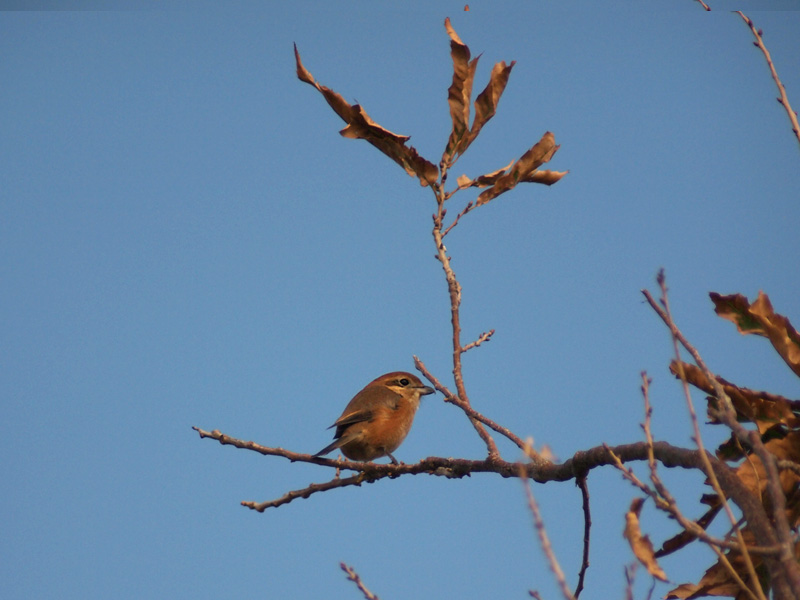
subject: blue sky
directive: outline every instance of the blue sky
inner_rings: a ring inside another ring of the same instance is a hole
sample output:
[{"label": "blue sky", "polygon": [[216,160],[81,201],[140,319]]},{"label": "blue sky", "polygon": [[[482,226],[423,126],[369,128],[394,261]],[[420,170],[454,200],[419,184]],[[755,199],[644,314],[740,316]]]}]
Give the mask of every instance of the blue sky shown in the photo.
[{"label": "blue sky", "polygon": [[[571,173],[554,187],[524,185],[466,216],[446,241],[463,290],[464,341],[494,327],[494,339],[465,356],[465,379],[475,408],[563,458],[582,448],[641,440],[640,371],[651,374],[656,437],[689,446],[691,431],[679,387],[667,372],[671,341],[639,293],[665,267],[676,319],[713,370],[742,385],[799,398],[798,382],[762,339],[742,337],[714,314],[707,293],[768,293],[777,311],[800,321],[798,147],[762,56],[741,18],[721,10],[708,14],[688,0],[657,3],[662,10],[611,2],[603,11],[555,7],[550,3],[447,3],[236,3],[220,10],[211,5],[119,3],[129,11],[0,12],[0,261],[2,456],[4,534],[0,543],[0,575],[8,598],[360,597],[337,567],[342,560],[355,567],[375,594],[390,597],[523,597],[533,587],[552,599],[558,594],[535,538],[519,482],[481,475],[459,482],[419,476],[326,493],[260,515],[238,506],[241,500],[265,500],[331,477],[328,469],[259,456],[198,438],[191,425],[302,452],[315,452],[330,441],[329,425],[356,391],[382,372],[413,369],[414,353],[443,381],[450,371],[448,298],[430,234],[433,195],[367,143],[340,138],[341,122],[315,90],[295,79],[293,41],[311,73],[438,163],[450,126],[446,97],[452,70],[444,17],[480,60],[475,89],[482,89],[494,62],[517,60],[499,111],[451,174],[474,176],[501,168],[551,130],[562,147],[548,166]],[[635,492],[609,469],[589,477],[594,511],[592,561],[582,599],[622,595],[624,565],[633,560],[621,537],[625,511]],[[428,455],[482,458],[485,451],[466,418],[436,395],[427,397],[397,458],[410,463]],[[798,7],[796,2],[749,2],[746,10],[760,28],[795,107],[800,106],[799,13],[768,9]],[[579,566],[582,535],[579,492],[569,483],[534,487],[569,581]],[[676,584],[697,577],[712,558],[699,548],[662,565]],[[665,472],[689,515],[699,515],[697,474]],[[642,517],[656,544],[675,531],[647,504]],[[451,215],[476,195],[467,190],[452,199]],[[498,440],[505,459],[519,458],[513,447]],[[650,584],[640,570],[637,591]]]}]

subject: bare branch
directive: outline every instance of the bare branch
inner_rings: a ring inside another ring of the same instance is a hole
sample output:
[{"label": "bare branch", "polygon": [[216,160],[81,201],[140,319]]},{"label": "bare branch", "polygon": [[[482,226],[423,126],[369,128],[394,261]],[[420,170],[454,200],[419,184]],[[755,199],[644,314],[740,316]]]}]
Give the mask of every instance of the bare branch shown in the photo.
[{"label": "bare branch", "polygon": [[[433,218],[434,225],[432,232],[437,253],[436,257],[440,262],[444,271],[450,299],[452,338],[453,375],[458,398],[469,407],[470,403],[463,380],[461,356],[464,350],[461,341],[460,311],[461,293],[461,287],[451,266],[449,257],[443,241],[443,221],[446,211],[444,207],[444,192],[440,186],[430,186],[437,199],[437,211]],[[468,415],[472,424],[479,436],[485,444],[490,458],[499,457],[499,452],[495,442],[480,421]]]},{"label": "bare branch", "polygon": [[636,571],[638,567],[638,563],[634,562],[624,567],[624,572],[626,583],[625,592],[625,596],[626,600],[633,600],[633,589],[635,578]]},{"label": "bare branch", "polygon": [[341,569],[347,574],[347,578],[351,581],[354,582],[363,595],[366,600],[379,600],[378,596],[374,594],[365,586],[357,572],[351,567],[342,562],[340,564]]},{"label": "bare branch", "polygon": [[584,517],[584,527],[583,554],[581,567],[579,571],[578,580],[573,596],[577,600],[584,587],[584,578],[589,565],[590,533],[592,524],[590,511],[589,494],[587,478],[584,474],[576,479],[576,485],[580,488],[582,495],[582,506]]},{"label": "bare branch", "polygon": [[[453,404],[466,413],[468,417],[476,420],[504,436],[521,449],[526,450],[526,445],[521,439],[508,429],[498,424],[474,409],[469,404],[462,401],[458,396],[454,394],[435,377],[418,357],[414,355],[415,366],[429,382],[433,385],[435,389],[443,394],[446,402]],[[537,454],[536,459],[541,460]]]},{"label": "bare branch", "polygon": [[461,218],[472,210],[477,206],[473,201],[470,201],[460,213],[456,217],[452,223],[443,231],[442,235],[443,239],[458,223]]},{"label": "bare branch", "polygon": [[780,96],[777,101],[784,107],[792,126],[792,131],[800,143],[800,124],[796,113],[791,106],[784,86],[779,77],[775,68],[769,52],[764,43],[760,30],[757,30],[751,19],[745,15],[740,11],[735,11],[749,27],[755,38],[754,45],[759,48],[764,55],[770,70],[771,75],[777,86]]},{"label": "bare branch", "polygon": [[362,482],[372,483],[375,479],[368,478],[362,473],[343,479],[338,477],[328,482],[320,484],[312,484],[307,487],[300,490],[293,490],[288,492],[281,497],[275,500],[258,503],[253,501],[242,501],[241,505],[263,513],[268,508],[276,508],[299,498],[306,499],[315,493],[353,485],[360,486]]},{"label": "bare branch", "polygon": [[[506,478],[519,476],[519,464],[492,457],[480,461],[437,457],[429,457],[412,464],[383,464],[316,458],[308,454],[295,453],[278,448],[271,448],[227,436],[217,431],[209,432],[195,428],[202,438],[214,439],[220,443],[268,455],[282,456],[291,460],[356,471],[364,475],[364,481],[372,482],[389,477],[423,474],[453,478],[461,478],[476,473],[494,473]],[[586,474],[592,469],[615,464],[616,460],[624,462],[647,460],[650,450],[645,442],[640,442],[613,447],[599,446],[577,453],[563,463],[558,464],[542,460],[525,465],[526,477],[540,483],[551,481],[568,481]],[[758,499],[754,497],[732,469],[711,456],[711,464],[725,493],[737,503],[758,539],[766,540],[769,546],[776,543],[771,526]],[[703,463],[696,450],[675,447],[665,442],[656,442],[651,446],[655,458],[668,468],[700,469]]]},{"label": "bare branch", "polygon": [[462,353],[466,352],[472,348],[480,346],[481,344],[490,340],[495,331],[494,328],[488,332],[482,332],[477,340],[472,342],[468,344],[462,348]]},{"label": "bare branch", "polygon": [[533,517],[535,527],[540,540],[540,543],[549,563],[551,570],[554,574],[561,590],[563,597],[567,600],[575,600],[575,596],[571,593],[567,584],[565,576],[559,564],[549,540],[543,519],[537,503],[531,489],[524,466],[520,464],[519,471],[519,475],[523,484],[529,508]]}]

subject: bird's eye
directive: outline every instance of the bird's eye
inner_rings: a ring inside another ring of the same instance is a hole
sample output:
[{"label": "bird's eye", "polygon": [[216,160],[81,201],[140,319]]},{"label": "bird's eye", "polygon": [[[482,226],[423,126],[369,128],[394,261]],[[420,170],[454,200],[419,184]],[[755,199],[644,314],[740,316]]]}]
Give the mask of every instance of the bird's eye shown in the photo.
[{"label": "bird's eye", "polygon": [[400,385],[404,387],[409,385],[410,381],[406,378],[403,378],[399,380]]}]

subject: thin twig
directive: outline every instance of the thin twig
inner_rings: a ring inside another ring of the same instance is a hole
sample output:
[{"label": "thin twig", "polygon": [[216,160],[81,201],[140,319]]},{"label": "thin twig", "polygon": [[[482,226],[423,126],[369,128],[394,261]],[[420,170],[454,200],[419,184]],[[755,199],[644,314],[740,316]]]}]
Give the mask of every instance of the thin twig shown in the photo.
[{"label": "thin twig", "polygon": [[[740,552],[744,560],[749,575],[756,588],[757,597],[761,600],[766,600],[758,579],[741,530],[737,525],[737,519],[734,515],[729,503],[717,480],[706,453],[700,430],[699,423],[694,407],[688,382],[682,367],[679,344],[687,347],[688,341],[678,329],[671,315],[665,277],[662,269],[658,274],[657,281],[661,290],[661,306],[658,306],[659,314],[665,321],[672,334],[673,346],[678,364],[678,368],[693,429],[693,439],[699,450],[704,463],[704,469],[714,490],[717,494],[730,521],[735,530]],[[692,355],[710,379],[717,381],[716,377],[705,366],[698,352],[695,349]],[[725,400],[721,400],[723,412],[729,415],[733,409],[729,398],[724,393],[721,386],[717,383],[718,390],[722,390]],[[648,303],[653,299],[647,293]],[[743,590],[749,592],[749,588],[744,585]]]},{"label": "thin twig", "polygon": [[478,338],[478,339],[468,344],[462,348],[462,353],[466,352],[472,348],[480,346],[481,344],[490,340],[495,331],[494,329],[487,332],[482,332]]},{"label": "thin twig", "polygon": [[461,218],[467,214],[472,210],[478,206],[474,201],[469,201],[465,207],[455,218],[451,224],[446,228],[442,234],[442,237],[444,237],[457,225]]},{"label": "thin twig", "polygon": [[[711,536],[696,523],[683,515],[673,497],[665,490],[667,497],[662,497],[657,491],[641,481],[631,469],[625,466],[615,450],[605,445],[606,450],[612,458],[614,466],[621,472],[624,478],[651,498],[659,509],[672,515],[682,528],[686,530],[712,548],[719,548],[738,551],[740,547],[738,542],[731,542]],[[780,548],[776,546],[759,547],[749,547],[751,553],[775,556],[780,553]]]},{"label": "thin twig", "polygon": [[[616,465],[626,479],[643,491],[654,500],[659,508],[674,515],[682,527],[695,533],[699,526],[685,518],[680,512],[671,496],[667,499],[661,498],[656,492],[644,483],[614,455],[613,450],[608,450],[616,460]],[[697,536],[702,539],[709,538],[708,545],[715,553],[728,574],[745,592],[751,600],[757,600],[756,596],[747,587],[720,547],[729,546],[738,551],[740,545],[719,541],[711,543],[711,538],[704,532],[697,532]]]},{"label": "thin twig", "polygon": [[371,483],[373,480],[366,478],[362,473],[345,478],[341,478],[337,477],[327,482],[319,484],[312,484],[305,488],[298,490],[292,490],[275,500],[262,502],[258,503],[253,501],[242,501],[240,505],[263,513],[267,508],[276,508],[299,498],[306,499],[315,493],[327,491],[331,489],[346,487],[354,485],[359,486],[365,482]]},{"label": "thin twig", "polygon": [[584,587],[584,581],[586,572],[589,566],[590,533],[592,524],[590,510],[589,493],[587,479],[587,475],[585,474],[576,478],[576,485],[580,488],[582,495],[582,505],[584,517],[584,528],[583,553],[581,567],[579,571],[578,580],[573,596],[577,600]]},{"label": "thin twig", "polygon": [[354,569],[343,562],[340,562],[341,569],[347,574],[347,578],[351,581],[354,582],[363,595],[366,600],[379,600],[378,596],[374,594],[366,587],[358,574]]},{"label": "thin twig", "polygon": [[800,143],[800,124],[798,121],[797,113],[792,109],[784,86],[779,77],[775,68],[770,54],[763,41],[761,32],[755,26],[750,18],[744,15],[742,11],[735,11],[744,21],[749,27],[755,38],[754,45],[758,47],[764,55],[768,65],[771,75],[777,86],[780,96],[777,100],[784,108],[792,126],[792,131]]},{"label": "thin twig", "polygon": [[626,600],[633,600],[633,589],[635,578],[636,571],[638,567],[638,563],[635,562],[625,566],[624,570],[625,580],[626,580],[625,595]]},{"label": "thin twig", "polygon": [[[477,420],[508,439],[521,449],[525,450],[526,446],[521,439],[508,429],[498,424],[477,411],[469,404],[462,401],[458,396],[454,394],[435,377],[418,357],[414,355],[415,366],[426,379],[433,385],[435,389],[443,394],[446,402],[453,404],[466,413],[468,417]],[[536,455],[535,460],[542,460]]]},{"label": "thin twig", "polygon": [[[470,405],[463,379],[461,356],[464,350],[461,341],[460,311],[461,293],[461,287],[452,268],[443,239],[443,221],[446,210],[444,206],[445,201],[443,187],[438,186],[430,186],[437,200],[437,211],[433,218],[434,225],[432,232],[437,253],[436,257],[440,262],[444,271],[449,293],[452,331],[452,341],[453,375],[458,396],[465,404]],[[486,430],[482,423],[473,417],[469,417],[472,424],[479,436],[486,445],[489,457],[498,459],[499,453],[495,441]]]},{"label": "thin twig", "polygon": [[647,594],[645,598],[645,600],[651,600],[656,584],[657,581],[655,577],[651,577],[651,584]]},{"label": "thin twig", "polygon": [[567,584],[565,576],[558,562],[549,539],[538,505],[532,492],[530,484],[526,476],[526,472],[523,465],[520,463],[519,475],[525,491],[529,508],[533,517],[535,527],[540,540],[540,543],[553,573],[558,583],[565,600],[575,600],[575,596],[571,593]]},{"label": "thin twig", "polygon": [[[684,518],[677,506],[677,502],[668,489],[663,483],[658,475],[657,466],[652,449],[654,443],[650,426],[652,414],[652,408],[649,398],[649,387],[650,381],[645,372],[642,372],[642,391],[645,407],[645,421],[643,426],[649,450],[648,459],[651,473],[650,477],[656,492],[669,504],[669,511],[683,526]],[[720,544],[714,544],[710,546],[717,555],[720,562],[734,581],[744,590],[746,595],[753,600],[766,600],[760,595],[755,595],[747,586],[731,563],[729,559],[719,548]],[[706,531],[694,521],[685,520],[692,526],[684,529],[693,533],[699,530]],[[741,543],[737,543],[733,548],[741,552]],[[690,411],[695,418],[694,422],[696,426],[696,418],[692,407]],[[738,532],[738,526],[734,523],[734,529]],[[703,448],[699,447],[700,452],[705,453]],[[699,435],[699,428],[695,428],[698,435]],[[707,468],[711,469],[710,461]],[[666,293],[663,300],[666,302]]]}]

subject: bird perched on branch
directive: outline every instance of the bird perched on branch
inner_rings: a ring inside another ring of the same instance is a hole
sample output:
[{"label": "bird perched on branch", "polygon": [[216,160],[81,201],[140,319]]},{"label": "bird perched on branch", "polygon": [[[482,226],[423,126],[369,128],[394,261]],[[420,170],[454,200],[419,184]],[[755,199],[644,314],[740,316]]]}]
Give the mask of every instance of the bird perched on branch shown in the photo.
[{"label": "bird perched on branch", "polygon": [[313,456],[322,456],[338,448],[346,458],[358,461],[371,461],[387,455],[394,464],[399,464],[391,453],[397,449],[406,437],[410,429],[422,396],[434,393],[434,389],[424,385],[418,377],[406,372],[391,372],[376,378],[353,397],[340,417],[331,427],[336,427],[333,442]]}]

